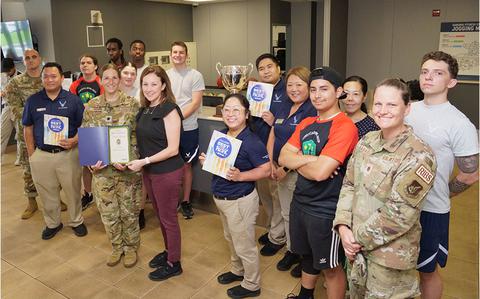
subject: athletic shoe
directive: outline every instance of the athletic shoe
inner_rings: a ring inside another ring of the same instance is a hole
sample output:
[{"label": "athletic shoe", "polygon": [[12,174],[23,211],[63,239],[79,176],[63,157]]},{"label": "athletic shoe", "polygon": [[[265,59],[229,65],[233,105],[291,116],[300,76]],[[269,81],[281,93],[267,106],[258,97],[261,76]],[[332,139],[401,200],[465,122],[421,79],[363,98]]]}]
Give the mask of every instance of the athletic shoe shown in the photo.
[{"label": "athletic shoe", "polygon": [[177,262],[173,263],[173,266],[170,266],[167,262],[167,265],[159,268],[152,272],[148,275],[149,279],[153,280],[154,281],[160,281],[165,280],[171,277],[179,275],[183,272],[180,262]]},{"label": "athletic shoe", "polygon": [[185,219],[192,219],[192,218],[194,214],[194,212],[192,206],[193,205],[189,202],[185,202],[185,201],[181,203],[181,210],[182,214]]},{"label": "athletic shoe", "polygon": [[272,256],[276,254],[280,249],[284,247],[285,244],[278,245],[273,243],[270,241],[268,241],[266,245],[260,250],[260,254],[264,256]]},{"label": "athletic shoe", "polygon": [[84,210],[88,208],[93,202],[93,194],[91,193],[85,192],[81,199],[82,205],[82,210]]},{"label": "athletic shoe", "polygon": [[220,275],[217,277],[217,281],[221,284],[229,284],[236,281],[242,281],[244,278],[244,276],[240,276],[233,273],[229,271]]},{"label": "athletic shoe", "polygon": [[47,240],[52,238],[63,228],[63,224],[61,223],[59,223],[61,224],[54,228],[50,228],[46,227],[43,231],[42,234],[42,238],[43,240]]},{"label": "athletic shoe", "polygon": [[238,285],[227,290],[227,294],[230,298],[234,298],[235,299],[239,298],[256,297],[260,295],[260,289],[253,291],[244,288],[240,285]]},{"label": "athletic shoe", "polygon": [[291,252],[287,250],[285,253],[284,257],[277,263],[277,266],[276,266],[279,271],[287,271],[294,265],[298,263],[300,263],[300,256]]}]

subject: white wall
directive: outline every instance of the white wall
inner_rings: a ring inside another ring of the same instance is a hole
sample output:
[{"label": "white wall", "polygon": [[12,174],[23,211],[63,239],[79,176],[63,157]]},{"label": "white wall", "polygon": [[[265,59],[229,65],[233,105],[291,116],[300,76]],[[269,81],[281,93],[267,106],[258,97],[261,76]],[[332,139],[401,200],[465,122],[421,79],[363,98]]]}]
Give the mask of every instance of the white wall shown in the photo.
[{"label": "white wall", "polygon": [[2,21],[11,21],[22,20],[27,18],[25,14],[25,7],[23,2],[9,2],[3,1],[1,5],[2,17],[3,17]]},{"label": "white wall", "polygon": [[266,52],[270,52],[270,5],[269,0],[247,0],[249,1],[206,4],[203,4],[193,9],[193,34],[194,40],[197,44],[198,70],[203,74],[206,85],[216,85],[217,73],[215,69],[215,63],[220,62],[224,65],[230,65],[234,64],[241,65],[254,64],[257,57],[261,54]]},{"label": "white wall", "polygon": [[[34,1],[25,1],[25,13],[31,24],[32,34],[36,36],[38,41],[40,54],[45,62],[50,61],[55,61],[54,41],[52,27],[52,19],[51,0],[36,0]],[[68,41],[57,41],[60,43],[68,43]],[[72,32],[72,39],[75,35]],[[68,26],[68,23],[63,25]]]},{"label": "white wall", "polygon": [[291,38],[291,66],[304,66],[310,69],[311,33],[311,2],[291,2],[291,36],[288,38]]}]

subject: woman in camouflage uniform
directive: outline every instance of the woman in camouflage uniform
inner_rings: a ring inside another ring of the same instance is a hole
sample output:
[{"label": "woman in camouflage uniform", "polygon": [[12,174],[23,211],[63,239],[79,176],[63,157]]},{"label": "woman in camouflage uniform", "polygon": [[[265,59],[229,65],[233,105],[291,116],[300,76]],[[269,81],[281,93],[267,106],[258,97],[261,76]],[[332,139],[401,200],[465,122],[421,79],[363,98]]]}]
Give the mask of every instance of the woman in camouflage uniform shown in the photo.
[{"label": "woman in camouflage uniform", "polygon": [[[114,266],[120,262],[122,255],[124,255],[124,267],[133,267],[137,261],[137,256],[136,252],[139,246],[140,240],[138,217],[140,208],[141,190],[141,175],[130,170],[124,165],[117,163],[106,165],[99,161],[94,165],[90,166],[93,176],[93,193],[107,234],[112,244],[112,253],[107,261],[107,266]],[[130,137],[131,149],[130,158],[134,159],[138,157],[136,152],[135,117],[139,109],[138,101],[119,90],[120,72],[113,64],[106,64],[101,71],[102,83],[105,90],[104,94],[89,101],[85,109],[82,127],[119,126],[128,126],[131,133]]]}]

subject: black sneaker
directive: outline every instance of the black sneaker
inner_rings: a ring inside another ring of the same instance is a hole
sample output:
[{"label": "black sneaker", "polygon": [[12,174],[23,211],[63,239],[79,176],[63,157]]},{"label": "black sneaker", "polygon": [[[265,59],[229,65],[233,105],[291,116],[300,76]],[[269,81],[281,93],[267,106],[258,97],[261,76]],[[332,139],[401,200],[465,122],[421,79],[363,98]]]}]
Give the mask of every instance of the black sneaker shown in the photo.
[{"label": "black sneaker", "polygon": [[168,255],[167,251],[164,251],[158,254],[154,257],[152,259],[149,263],[149,267],[154,268],[159,268],[167,265],[167,259]]},{"label": "black sneaker", "polygon": [[75,227],[72,227],[72,229],[74,232],[76,236],[81,237],[86,236],[88,233],[88,231],[85,225],[83,223]]},{"label": "black sneaker", "polygon": [[159,268],[152,272],[148,275],[149,279],[153,280],[154,281],[160,281],[165,280],[171,277],[179,275],[183,272],[181,266],[180,262],[177,262],[173,263],[173,266],[170,266],[167,262],[167,265]]},{"label": "black sneaker", "polygon": [[287,250],[284,256],[277,264],[277,266],[276,266],[279,271],[287,271],[295,264],[296,264],[300,262],[300,256],[291,252]]},{"label": "black sneaker", "polygon": [[192,218],[194,214],[194,210],[193,212],[192,204],[189,202],[185,202],[185,201],[181,203],[181,211],[185,219],[192,219]]},{"label": "black sneaker", "polygon": [[84,210],[88,208],[93,202],[93,194],[91,193],[85,192],[81,199],[82,205],[82,210]]},{"label": "black sneaker", "polygon": [[139,215],[139,226],[140,230],[144,229],[146,224],[144,213],[144,209],[141,209]]},{"label": "black sneaker", "polygon": [[227,290],[227,294],[230,298],[234,298],[235,299],[240,298],[255,297],[259,296],[261,292],[260,289],[253,291],[244,288],[240,285],[238,285]]},{"label": "black sneaker", "polygon": [[260,250],[260,254],[264,256],[272,256],[276,254],[285,244],[277,245],[268,240],[267,244]]},{"label": "black sneaker", "polygon": [[46,227],[43,231],[42,234],[42,238],[43,240],[47,240],[52,238],[63,228],[63,224],[61,223],[55,228],[50,228]]},{"label": "black sneaker", "polygon": [[242,276],[240,276],[233,273],[229,271],[220,275],[217,277],[217,281],[221,284],[229,284],[236,281],[241,281],[245,278]]},{"label": "black sneaker", "polygon": [[291,276],[297,278],[301,278],[302,272],[302,267],[300,262],[298,265],[293,268],[290,272]]},{"label": "black sneaker", "polygon": [[267,243],[268,242],[269,242],[268,236],[268,232],[265,233],[259,237],[258,242],[258,243],[262,245],[266,245]]}]

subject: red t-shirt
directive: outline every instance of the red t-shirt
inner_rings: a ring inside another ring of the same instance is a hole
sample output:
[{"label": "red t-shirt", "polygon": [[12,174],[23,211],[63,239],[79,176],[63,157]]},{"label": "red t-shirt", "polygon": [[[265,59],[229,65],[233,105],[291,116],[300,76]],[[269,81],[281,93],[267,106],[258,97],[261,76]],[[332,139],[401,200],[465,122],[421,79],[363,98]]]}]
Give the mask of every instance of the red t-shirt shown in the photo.
[{"label": "red t-shirt", "polygon": [[85,104],[92,99],[104,93],[104,89],[100,81],[100,77],[97,75],[94,80],[90,81],[86,81],[83,76],[72,83],[70,87],[70,92],[80,97],[83,103]]},{"label": "red t-shirt", "polygon": [[293,198],[294,204],[306,212],[315,216],[330,219],[334,218],[339,195],[342,184],[347,160],[353,151],[358,141],[358,130],[352,121],[342,112],[327,120],[318,120],[318,117],[309,117],[303,120],[297,127],[295,131],[288,141],[288,143],[301,150],[304,155],[327,156],[332,158],[339,162],[341,166],[341,170],[339,174],[333,177],[319,182],[310,180],[299,174]]}]

